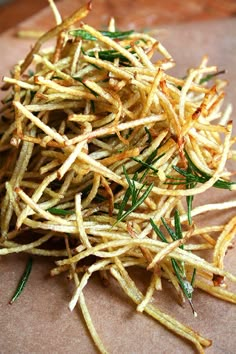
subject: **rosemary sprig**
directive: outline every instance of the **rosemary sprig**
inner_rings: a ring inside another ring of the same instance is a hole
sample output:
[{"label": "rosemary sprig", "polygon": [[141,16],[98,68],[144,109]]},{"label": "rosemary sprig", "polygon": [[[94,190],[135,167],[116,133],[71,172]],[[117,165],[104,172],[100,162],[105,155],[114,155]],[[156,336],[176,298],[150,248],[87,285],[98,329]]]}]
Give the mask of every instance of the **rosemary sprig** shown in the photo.
[{"label": "rosemary sprig", "polygon": [[[96,56],[101,59],[104,60],[112,62],[115,60],[113,59],[119,58],[121,63],[124,65],[127,64],[129,64],[129,59],[128,59],[123,55],[119,52],[113,49],[109,50],[107,50],[95,51],[91,50],[85,53],[83,53],[91,57],[96,57]],[[125,49],[129,49],[130,47],[131,46],[126,46]],[[135,52],[133,51],[129,52],[135,54]]]},{"label": "rosemary sprig", "polygon": [[92,100],[90,101],[91,105],[91,109],[92,113],[95,113],[95,102]]},{"label": "rosemary sprig", "polygon": [[[181,224],[180,220],[180,216],[178,211],[176,208],[174,216],[175,233],[177,239],[182,239],[183,237]],[[183,246],[184,245],[180,246],[183,247]]]},{"label": "rosemary sprig", "polygon": [[[193,277],[191,282],[190,282],[186,279],[186,275],[184,265],[182,262],[181,267],[179,264],[175,259],[171,258],[171,263],[181,288],[185,296],[189,302],[193,312],[194,316],[196,316],[197,315],[194,309],[192,301],[192,295],[194,290],[192,285]],[[170,227],[169,226],[164,219],[164,218],[161,219],[164,226],[168,233],[174,241],[182,238],[182,228],[181,226],[179,214],[177,210],[176,209],[174,216],[174,220],[175,228],[174,230]],[[168,242],[165,236],[158,226],[154,223],[153,219],[150,219],[150,222],[153,229],[157,235],[163,242],[168,243]],[[183,248],[182,245],[181,248]]]},{"label": "rosemary sprig", "polygon": [[177,278],[185,296],[189,302],[190,305],[192,309],[194,316],[196,316],[197,315],[194,309],[192,301],[192,297],[194,289],[193,288],[190,282],[185,279],[182,278],[179,271],[179,268],[175,259],[171,259],[172,266],[175,272]]},{"label": "rosemary sprig", "polygon": [[[189,225],[193,224],[192,223],[192,218],[191,214],[193,202],[194,196],[192,195],[190,196],[186,196],[187,210],[187,214]],[[186,181],[186,189],[190,189],[195,187],[196,185],[196,183],[195,182],[191,182],[187,176]],[[188,162],[187,172],[189,173],[193,173],[191,165]]]},{"label": "rosemary sprig", "polygon": [[220,70],[222,71],[219,71],[215,73],[206,75],[206,76],[201,79],[200,79],[199,83],[200,85],[211,80],[213,78],[221,74],[225,74],[225,70]]},{"label": "rosemary sprig", "polygon": [[78,81],[85,87],[96,97],[98,96],[97,92],[96,92],[90,88],[86,84],[85,80],[83,80],[83,79],[79,77],[73,76],[73,80],[74,78],[77,82]]},{"label": "rosemary sprig", "polygon": [[140,158],[133,157],[132,159],[137,162],[141,164],[143,166],[141,167],[147,168],[153,170],[156,174],[158,171],[158,169],[157,169],[153,166],[150,164],[139,159]]},{"label": "rosemary sprig", "polygon": [[28,71],[28,75],[29,77],[33,77],[35,74],[35,72],[33,70],[29,69]]},{"label": "rosemary sprig", "polygon": [[22,276],[15,292],[12,298],[9,303],[9,304],[13,304],[21,294],[28,280],[29,276],[31,272],[33,260],[30,257],[27,263],[26,268]]},{"label": "rosemary sprig", "polygon": [[[201,85],[209,81],[215,77],[222,74],[225,74],[225,70],[220,70],[222,71],[215,72],[217,73],[209,74],[205,76],[201,79],[199,81],[199,85]],[[182,86],[180,85],[179,85],[176,87],[180,90],[182,90]],[[187,79],[186,78],[186,76],[182,77],[183,80]]]},{"label": "rosemary sprig", "polygon": [[[101,34],[107,37],[114,39],[125,39],[135,32],[132,30],[128,30],[130,31],[113,31],[115,32],[107,31],[100,31]],[[70,35],[75,37],[79,37],[85,40],[95,41],[98,39],[92,35],[85,30],[81,29],[77,29],[69,32]]]},{"label": "rosemary sprig", "polygon": [[71,215],[75,213],[73,210],[66,210],[58,208],[51,207],[53,208],[49,208],[47,211],[53,214],[58,215]]},{"label": "rosemary sprig", "polygon": [[191,280],[191,282],[190,282],[193,288],[195,280],[196,276],[196,268],[194,268]]},{"label": "rosemary sprig", "polygon": [[132,159],[137,162],[141,164],[142,165],[138,170],[138,172],[140,172],[146,169],[149,170],[151,169],[152,170],[156,173],[158,172],[158,169],[157,169],[153,166],[160,158],[164,156],[164,153],[159,156],[156,157],[158,148],[156,148],[148,157],[146,160],[147,161],[143,161],[138,158],[134,157]]},{"label": "rosemary sprig", "polygon": [[149,144],[151,144],[152,141],[152,139],[153,141],[152,136],[149,129],[146,127],[144,127],[146,133],[148,137],[148,141],[146,142]]},{"label": "rosemary sprig", "polygon": [[[141,184],[146,175],[146,170],[139,180],[138,179],[138,173],[135,173],[135,174],[132,180],[130,178],[124,166],[123,165],[123,169],[125,177],[129,186],[120,205],[117,217],[117,222],[124,220],[127,216],[140,206],[148,196],[150,193],[153,187],[153,183],[148,186],[145,191],[141,194],[142,190],[146,187],[146,183],[142,184],[140,188],[137,188],[135,182],[137,181]],[[131,207],[127,210],[125,212],[125,209],[129,200],[130,198],[131,200]]]},{"label": "rosemary sprig", "polygon": [[[178,166],[172,166],[174,170],[184,177],[185,178],[176,178],[172,176],[168,176],[166,177],[172,180],[174,180],[177,182],[166,182],[166,184],[181,184],[185,185],[189,188],[194,185],[198,183],[206,183],[212,176],[202,171],[196,166],[194,164],[191,160],[186,151],[185,150],[185,154],[188,162],[188,168],[186,169],[179,168]],[[226,189],[231,190],[231,187],[236,184],[236,182],[227,181],[220,178],[215,182],[213,186],[217,188]]]},{"label": "rosemary sprig", "polygon": [[167,223],[163,217],[162,216],[161,220],[165,228],[171,237],[173,241],[177,241],[178,239],[178,238],[175,232]]},{"label": "rosemary sprig", "polygon": [[[188,154],[185,150],[185,155],[188,162],[188,165],[187,169],[183,169],[176,166],[172,166],[175,171],[179,173],[183,177],[179,178],[180,177],[167,176],[168,179],[172,180],[172,182],[166,182],[166,184],[179,185],[185,185],[187,190],[195,187],[197,183],[206,183],[212,176],[202,171],[193,163]],[[236,182],[226,181],[220,178],[215,182],[213,186],[217,188],[226,189],[231,190],[231,188]],[[187,207],[187,211],[188,221],[191,226],[192,220],[191,213],[194,196],[186,196]]]}]

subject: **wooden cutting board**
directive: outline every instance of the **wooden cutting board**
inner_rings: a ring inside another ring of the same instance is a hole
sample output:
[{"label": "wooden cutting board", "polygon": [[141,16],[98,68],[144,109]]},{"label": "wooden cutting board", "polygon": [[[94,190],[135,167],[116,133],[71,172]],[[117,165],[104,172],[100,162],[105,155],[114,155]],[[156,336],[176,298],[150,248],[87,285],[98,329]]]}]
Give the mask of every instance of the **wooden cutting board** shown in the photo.
[{"label": "wooden cutting board", "polygon": [[[72,292],[70,282],[63,276],[50,279],[48,275],[49,270],[53,267],[53,260],[35,257],[32,273],[29,282],[22,295],[15,304],[9,307],[8,302],[24,269],[27,256],[22,255],[14,255],[7,257],[2,257],[0,261],[0,335],[1,353],[32,353],[36,354],[47,353],[67,354],[74,353],[91,354],[96,352],[83,323],[79,311],[69,312],[68,305]],[[95,276],[85,290],[85,297],[95,325],[109,352],[114,354],[181,353],[195,353],[194,348],[189,344],[166,330],[160,325],[144,315],[135,312],[135,308],[113,280],[108,288],[104,288]],[[216,64],[221,69],[227,69],[226,77],[230,82],[227,92],[227,100],[235,103],[236,93],[236,20],[232,20],[192,23],[170,26],[166,26],[164,30],[155,29],[156,35],[164,44],[172,54],[177,64],[175,72],[183,76],[189,66],[198,65],[202,56],[208,54],[212,65]],[[194,319],[188,305],[183,309],[178,305],[169,285],[165,284],[163,293],[157,293],[153,303],[213,340],[213,346],[206,351],[210,354],[234,354],[236,346],[236,339],[235,335],[236,321],[235,306],[215,299],[197,290],[194,295],[194,301],[198,316]],[[1,60],[0,75],[8,73],[14,63],[19,60],[30,47],[32,41],[15,39],[14,35],[15,28],[2,35],[0,39]],[[47,9],[22,25],[21,28],[26,28],[43,26],[48,27],[48,21],[52,18]],[[226,265],[229,270],[236,274],[235,249],[228,251]],[[139,286],[144,289],[147,282],[142,273],[133,270],[133,274],[138,280]],[[91,22],[99,22],[94,5],[94,15],[90,16]],[[219,223],[222,216],[214,215]],[[236,198],[235,192],[229,197]],[[217,199],[217,195],[212,195],[213,200]],[[224,212],[223,218],[228,218]],[[235,214],[235,210],[230,213]]]}]

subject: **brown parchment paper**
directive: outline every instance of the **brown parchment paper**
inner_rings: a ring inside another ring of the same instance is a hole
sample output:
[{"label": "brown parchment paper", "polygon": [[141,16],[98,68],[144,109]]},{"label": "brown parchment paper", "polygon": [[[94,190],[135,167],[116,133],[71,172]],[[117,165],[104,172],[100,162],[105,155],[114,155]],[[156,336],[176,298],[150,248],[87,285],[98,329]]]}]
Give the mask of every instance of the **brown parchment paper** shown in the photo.
[{"label": "brown parchment paper", "polygon": [[[34,257],[33,269],[26,287],[20,298],[11,307],[8,303],[24,270],[28,255],[16,255],[0,257],[0,354],[47,353],[68,354],[72,353],[91,354],[97,352],[88,334],[79,311],[69,312],[68,303],[72,294],[73,286],[64,275],[53,278],[49,278],[49,271],[53,266],[53,260],[38,257]],[[95,275],[89,283],[84,292],[90,312],[97,330],[109,352],[116,354],[137,354],[156,353],[160,354],[179,353],[195,353],[194,348],[188,343],[179,338],[145,315],[136,313],[135,307],[123,293],[116,282],[112,279],[108,288],[104,288]],[[220,69],[227,69],[226,77],[230,82],[227,92],[227,100],[236,104],[236,24],[235,19],[228,20],[166,26],[164,31],[160,32],[161,40],[176,60],[177,66],[175,72],[183,77],[188,67],[198,65],[203,55],[208,54],[212,65],[218,65]],[[213,346],[205,351],[210,354],[232,354],[236,352],[236,314],[234,305],[215,299],[199,290],[194,291],[194,302],[198,317],[194,319],[187,303],[184,309],[177,304],[176,297],[169,284],[164,283],[164,291],[155,295],[154,303],[161,308],[213,340]],[[13,31],[9,31],[0,37],[0,75],[8,73],[12,64],[22,57],[29,48],[31,41],[15,39],[12,35]],[[198,203],[222,201],[232,198],[236,198],[235,192],[219,192],[215,190],[200,199]],[[235,214],[235,209],[228,212],[216,213],[206,220],[203,215],[201,223],[209,223],[227,221],[229,217]],[[131,273],[136,280],[141,290],[145,290],[148,280],[148,274],[132,268]],[[226,268],[236,273],[235,249],[230,249],[226,258]],[[36,17],[27,22],[28,26],[41,21],[41,16]],[[96,16],[96,8],[93,15]],[[232,118],[236,117],[234,112]]]}]

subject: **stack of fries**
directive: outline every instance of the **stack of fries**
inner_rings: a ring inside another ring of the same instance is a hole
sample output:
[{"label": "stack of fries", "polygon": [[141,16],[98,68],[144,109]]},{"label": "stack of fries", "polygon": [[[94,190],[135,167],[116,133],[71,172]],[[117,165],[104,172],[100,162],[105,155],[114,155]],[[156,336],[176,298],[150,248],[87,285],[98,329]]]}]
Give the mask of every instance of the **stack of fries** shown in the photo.
[{"label": "stack of fries", "polygon": [[[189,70],[185,78],[177,78],[166,73],[174,64],[174,60],[162,44],[148,34],[131,31],[116,31],[114,19],[110,21],[108,31],[99,31],[82,22],[77,28],[75,23],[85,18],[92,8],[90,3],[63,21],[55,5],[50,1],[58,25],[39,39],[25,59],[16,65],[11,77],[4,77],[4,88],[10,90],[3,102],[0,121],[0,178],[1,222],[0,255],[22,252],[45,256],[60,257],[50,275],[68,272],[75,283],[75,291],[69,306],[72,311],[78,302],[91,335],[101,353],[107,352],[95,329],[86,305],[83,290],[93,273],[99,272],[106,277],[111,274],[136,305],[138,311],[147,313],[169,329],[192,342],[200,353],[212,342],[155,307],[151,301],[156,292],[161,290],[163,279],[169,279],[182,304],[188,300],[196,316],[192,299],[195,286],[221,299],[235,303],[236,295],[227,289],[228,281],[236,282],[236,277],[224,269],[224,256],[233,239],[236,228],[236,216],[223,225],[201,226],[196,223],[195,217],[206,212],[236,208],[236,201],[231,190],[228,202],[194,206],[194,197],[213,188],[236,189],[235,184],[229,180],[234,172],[226,170],[226,162],[236,156],[232,147],[236,139],[231,136],[232,124],[229,120],[231,105],[222,110],[225,82],[214,77],[218,74],[216,66],[207,66],[207,58],[203,58],[199,67]],[[151,273],[151,281],[145,294],[141,294],[126,270],[132,266],[144,268]],[[208,260],[196,255],[198,250],[209,250],[213,256]],[[56,38],[56,47],[40,48],[51,38]],[[53,250],[51,240],[63,240],[63,247]],[[32,242],[27,242],[26,236],[29,229],[34,238]],[[84,265],[86,258],[90,263],[89,267]]]}]

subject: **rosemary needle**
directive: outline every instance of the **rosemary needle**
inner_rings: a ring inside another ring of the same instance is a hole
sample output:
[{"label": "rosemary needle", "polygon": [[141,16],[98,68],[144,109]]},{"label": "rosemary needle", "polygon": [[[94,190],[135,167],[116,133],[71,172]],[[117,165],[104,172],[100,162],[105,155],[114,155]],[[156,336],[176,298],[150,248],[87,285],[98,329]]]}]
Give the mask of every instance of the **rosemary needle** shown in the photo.
[{"label": "rosemary needle", "polygon": [[[191,282],[190,282],[186,279],[185,274],[184,264],[179,265],[177,261],[173,258],[171,258],[171,263],[176,276],[178,280],[180,286],[192,309],[195,318],[198,315],[194,309],[192,301],[192,295],[194,290],[192,285],[193,285],[194,280],[196,272],[196,270],[193,271],[193,274]],[[174,217],[175,223],[175,230],[172,230],[168,225],[164,219],[165,218],[161,218],[161,220],[165,228],[173,240],[174,241],[178,239],[182,238],[182,230],[178,211],[176,209]],[[150,222],[153,229],[157,235],[163,242],[168,243],[167,239],[166,238],[158,226],[154,223],[153,219],[150,219]],[[182,248],[183,245],[179,247]]]},{"label": "rosemary needle", "polygon": [[[121,203],[117,217],[117,222],[119,222],[126,218],[129,214],[139,207],[149,195],[153,187],[153,183],[148,186],[141,196],[140,197],[140,193],[146,185],[146,183],[142,184],[142,185],[138,190],[135,185],[135,181],[137,181],[137,172],[134,176],[132,181],[123,165],[123,169],[127,182],[129,186],[124,196],[122,203]],[[123,213],[124,210],[127,204],[130,197],[131,197],[131,206],[127,211]],[[143,179],[146,175],[145,171],[139,181],[141,183]]]},{"label": "rosemary needle", "polygon": [[[108,37],[114,39],[125,39],[135,32],[132,30],[128,30],[130,31],[117,31],[113,32],[109,31],[100,31],[100,33],[106,37]],[[75,29],[77,30],[73,30],[69,31],[69,34],[76,37],[79,37],[85,40],[95,41],[98,39],[92,35],[85,30],[79,29]]]},{"label": "rosemary needle", "polygon": [[46,210],[53,214],[58,215],[71,215],[75,213],[73,210],[66,210],[58,208],[57,208],[51,207],[53,208],[48,208],[50,209]]},{"label": "rosemary needle", "polygon": [[13,304],[21,294],[28,280],[29,276],[31,272],[33,260],[34,259],[30,258],[29,259],[26,266],[25,270],[20,280],[16,290],[12,298],[9,303],[9,304]]}]

